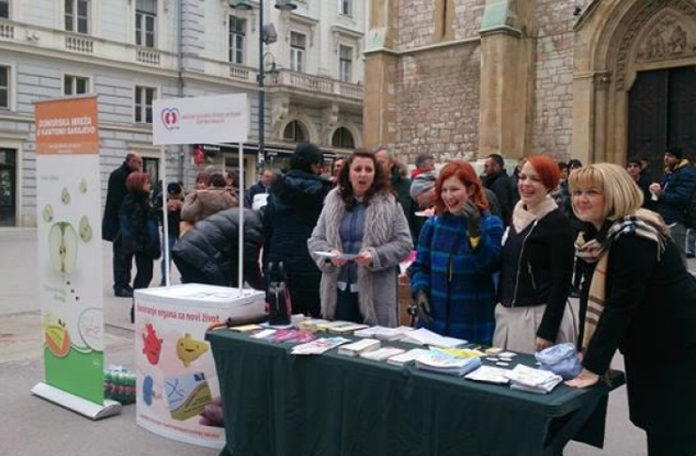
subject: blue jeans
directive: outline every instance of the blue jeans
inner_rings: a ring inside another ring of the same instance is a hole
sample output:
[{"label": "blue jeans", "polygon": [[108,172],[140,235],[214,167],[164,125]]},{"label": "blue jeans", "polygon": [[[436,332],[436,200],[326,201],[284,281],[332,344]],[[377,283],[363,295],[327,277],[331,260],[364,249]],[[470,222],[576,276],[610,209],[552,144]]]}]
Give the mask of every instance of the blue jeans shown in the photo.
[{"label": "blue jeans", "polygon": [[[165,263],[164,240],[164,236],[162,236],[161,245],[162,243],[162,251],[161,270],[161,274],[162,280],[161,278],[160,286],[166,286],[165,269]],[[171,253],[172,249],[176,244],[178,240],[176,236],[172,233],[169,233],[168,243],[169,245],[169,259],[170,277],[171,275],[171,263],[172,265],[171,257]]]}]

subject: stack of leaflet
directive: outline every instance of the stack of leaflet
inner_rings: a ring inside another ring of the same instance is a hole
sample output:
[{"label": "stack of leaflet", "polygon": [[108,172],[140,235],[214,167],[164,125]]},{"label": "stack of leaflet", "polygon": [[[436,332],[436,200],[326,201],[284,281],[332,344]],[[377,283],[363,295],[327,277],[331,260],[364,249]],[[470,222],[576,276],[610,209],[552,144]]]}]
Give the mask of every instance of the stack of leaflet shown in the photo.
[{"label": "stack of leaflet", "polygon": [[384,347],[377,350],[371,351],[365,353],[361,353],[360,357],[371,360],[376,361],[383,361],[390,358],[398,355],[404,352],[405,350],[395,347]]},{"label": "stack of leaflet", "polygon": [[464,376],[466,379],[481,382],[497,384],[506,384],[510,382],[506,375],[511,370],[498,367],[484,365]]},{"label": "stack of leaflet", "polygon": [[316,328],[317,332],[327,332],[344,335],[345,334],[352,334],[354,331],[363,329],[368,328],[368,325],[344,321],[326,321],[328,322],[316,324]]},{"label": "stack of leaflet", "polygon": [[459,358],[452,356],[438,350],[431,350],[420,356],[415,361],[417,369],[457,376],[462,376],[480,367],[482,363],[479,357]]},{"label": "stack of leaflet", "polygon": [[294,346],[291,350],[291,354],[296,355],[320,355],[327,351],[349,342],[351,342],[350,340],[342,337],[332,337],[330,338],[320,338],[307,343]]},{"label": "stack of leaflet", "polygon": [[511,389],[519,390],[541,394],[546,394],[550,392],[562,381],[562,377],[551,372],[533,368],[522,364],[518,364],[511,370],[504,375],[510,380]]},{"label": "stack of leaflet", "polygon": [[447,348],[453,348],[467,343],[466,340],[443,336],[423,328],[419,328],[419,329],[408,332],[400,341],[421,345],[426,345]]},{"label": "stack of leaflet", "polygon": [[376,350],[380,348],[380,340],[366,338],[353,343],[341,346],[338,350],[338,354],[348,356],[355,357],[364,353],[370,352]]},{"label": "stack of leaflet", "polygon": [[317,332],[317,325],[329,323],[328,320],[322,319],[312,318],[308,318],[297,322],[296,325],[301,331]]},{"label": "stack of leaflet", "polygon": [[395,356],[390,357],[387,361],[387,363],[397,366],[403,366],[416,361],[420,356],[428,353],[428,350],[419,348],[415,348],[403,353],[399,354]]},{"label": "stack of leaflet", "polygon": [[374,326],[367,328],[358,330],[354,332],[354,336],[373,338],[383,341],[393,341],[400,340],[413,330],[413,328],[405,326],[401,326],[396,328],[392,328],[380,326]]}]

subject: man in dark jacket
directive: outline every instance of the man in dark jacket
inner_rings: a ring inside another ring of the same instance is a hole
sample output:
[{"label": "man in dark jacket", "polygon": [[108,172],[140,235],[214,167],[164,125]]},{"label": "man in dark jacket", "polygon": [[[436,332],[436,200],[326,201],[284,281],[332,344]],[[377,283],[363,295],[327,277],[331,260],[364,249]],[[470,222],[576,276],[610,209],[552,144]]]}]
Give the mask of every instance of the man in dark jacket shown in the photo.
[{"label": "man in dark jacket", "polygon": [[649,190],[657,199],[656,204],[657,210],[671,230],[672,239],[679,249],[684,259],[686,258],[685,242],[686,238],[687,211],[691,203],[693,194],[696,189],[696,172],[685,158],[681,148],[675,147],[668,149],[664,155],[665,171],[660,183],[653,183],[649,186]]},{"label": "man in dark jacket", "polygon": [[126,180],[129,174],[134,171],[139,171],[142,167],[142,158],[136,153],[131,152],[127,154],[126,158],[123,164],[111,173],[108,182],[106,201],[102,223],[102,239],[112,242],[114,292],[117,297],[132,297],[133,291],[130,285],[130,280],[133,255],[125,253],[120,233],[119,212],[122,203],[127,193]]},{"label": "man in dark jacket", "polygon": [[270,193],[272,183],[274,175],[272,169],[263,169],[261,175],[260,180],[255,184],[250,187],[245,193],[244,203],[244,207],[248,208],[252,208],[255,196],[259,194],[266,194]]},{"label": "man in dark jacket", "polygon": [[[232,208],[214,214],[198,222],[176,243],[171,252],[173,260],[181,274],[182,283],[198,283],[223,286],[237,286],[238,276],[238,254],[239,208]],[[244,208],[244,252],[243,279],[256,289],[263,289],[263,281],[259,264],[259,255],[264,242],[262,221],[260,212]]]},{"label": "man in dark jacket", "polygon": [[385,175],[390,177],[390,182],[392,187],[397,194],[398,198],[407,220],[412,237],[415,246],[418,240],[418,232],[415,214],[415,209],[414,202],[410,196],[411,180],[406,177],[407,173],[405,167],[397,161],[389,151],[385,148],[381,146],[375,149],[375,156]]},{"label": "man in dark jacket", "polygon": [[484,168],[486,177],[483,183],[485,187],[493,191],[496,196],[500,206],[501,214],[504,226],[508,226],[511,222],[511,218],[514,207],[518,200],[519,196],[515,185],[512,179],[508,176],[504,166],[504,161],[502,156],[498,154],[490,154],[485,161]]}]

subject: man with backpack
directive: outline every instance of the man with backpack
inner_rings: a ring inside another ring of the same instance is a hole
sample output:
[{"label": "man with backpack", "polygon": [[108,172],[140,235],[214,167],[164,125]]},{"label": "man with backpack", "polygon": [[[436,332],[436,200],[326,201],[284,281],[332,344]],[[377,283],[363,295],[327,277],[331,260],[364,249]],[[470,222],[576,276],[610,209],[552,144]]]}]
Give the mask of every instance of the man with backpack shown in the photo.
[{"label": "man with backpack", "polygon": [[696,189],[696,171],[684,157],[683,149],[677,147],[671,147],[664,154],[665,173],[659,183],[655,182],[650,185],[649,190],[655,200],[657,210],[671,230],[672,239],[679,249],[684,259],[686,258],[686,229],[691,226],[691,212],[692,198]]}]

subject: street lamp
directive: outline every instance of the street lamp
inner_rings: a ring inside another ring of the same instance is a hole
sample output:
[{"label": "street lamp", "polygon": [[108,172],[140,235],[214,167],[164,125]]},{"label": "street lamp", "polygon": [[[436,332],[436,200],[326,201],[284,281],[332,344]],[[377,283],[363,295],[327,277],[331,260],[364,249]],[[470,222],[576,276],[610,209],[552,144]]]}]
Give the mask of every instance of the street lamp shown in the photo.
[{"label": "street lamp", "polygon": [[[264,44],[271,44],[277,40],[277,36],[275,29],[272,25],[264,26],[263,20],[264,10],[264,0],[258,0],[259,6],[259,66],[257,79],[259,88],[258,95],[258,163],[266,162],[266,155],[264,147],[265,135],[265,88],[264,81],[265,77],[264,58]],[[297,8],[296,3],[292,0],[276,0],[275,8],[286,11],[291,11]],[[230,6],[236,9],[244,10],[248,10],[252,9],[251,0],[230,0]]]}]

